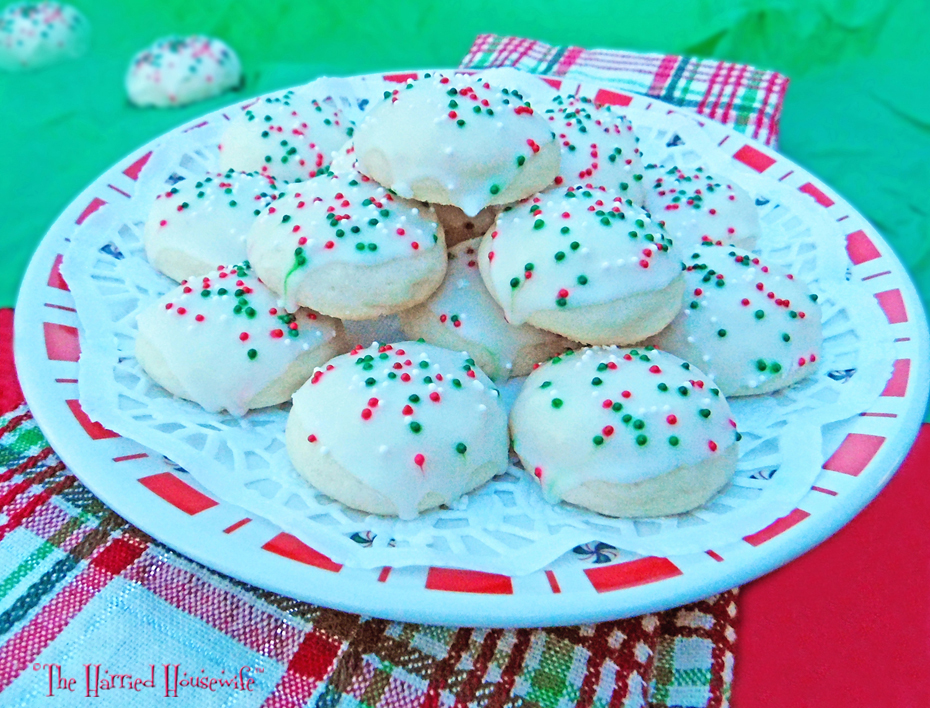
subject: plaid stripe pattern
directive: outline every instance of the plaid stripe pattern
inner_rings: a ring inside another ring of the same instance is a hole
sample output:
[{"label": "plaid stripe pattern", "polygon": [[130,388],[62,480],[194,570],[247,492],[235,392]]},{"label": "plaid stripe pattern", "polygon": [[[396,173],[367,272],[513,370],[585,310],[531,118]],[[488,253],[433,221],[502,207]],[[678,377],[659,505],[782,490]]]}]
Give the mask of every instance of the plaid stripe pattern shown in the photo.
[{"label": "plaid stripe pattern", "polygon": [[776,148],[781,110],[789,80],[785,75],[745,65],[673,55],[644,54],[613,50],[589,50],[578,47],[552,46],[534,40],[511,36],[478,35],[460,68],[476,69],[496,67],[512,67],[533,73],[570,79],[649,96],[693,111],[729,126],[742,133]]},{"label": "plaid stripe pattern", "polygon": [[[539,707],[726,706],[732,674],[736,590],[665,613],[592,625],[534,630],[450,628],[392,622],[343,613],[267,592],[213,572],[160,545],[108,509],[77,480],[51,450],[25,405],[0,418],[0,689],[2,706],[39,706],[52,695],[63,705],[83,705],[88,693],[101,705],[142,706],[161,704],[173,685],[181,705],[379,708],[520,706]],[[133,691],[106,687],[111,676],[127,674],[153,685]],[[191,677],[215,677],[227,683],[209,690],[192,685]],[[73,677],[72,693],[64,685]]]}]

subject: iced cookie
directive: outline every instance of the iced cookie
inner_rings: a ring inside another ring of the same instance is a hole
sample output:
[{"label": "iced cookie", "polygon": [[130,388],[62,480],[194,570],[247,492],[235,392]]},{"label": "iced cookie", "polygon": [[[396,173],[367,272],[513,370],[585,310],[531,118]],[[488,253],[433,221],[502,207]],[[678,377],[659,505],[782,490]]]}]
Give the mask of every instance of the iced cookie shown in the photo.
[{"label": "iced cookie", "polygon": [[508,463],[507,419],[497,391],[468,355],[416,342],[403,342],[391,345],[359,347],[317,369],[312,378],[293,396],[294,403],[286,428],[287,450],[296,469],[320,491],[352,508],[376,514],[395,515],[407,520],[430,508],[451,502],[506,470]]},{"label": "iced cookie", "polygon": [[126,89],[130,102],[141,107],[166,107],[181,106],[214,97],[240,86],[242,79],[241,63],[235,52],[221,40],[204,36],[196,35],[187,37],[170,36],[160,39],[134,56],[130,64],[125,80]]},{"label": "iced cookie", "polygon": [[264,97],[240,111],[235,111],[220,144],[220,164],[226,169],[253,172],[275,177],[279,181],[301,181],[327,172],[334,153],[342,147],[353,132],[352,124],[336,106],[331,98],[316,99],[290,91]]},{"label": "iced cookie", "polygon": [[144,227],[143,240],[149,262],[159,271],[178,281],[191,276],[198,276],[216,268],[219,264],[238,263],[247,260],[246,235],[263,208],[278,196],[273,180],[254,174],[230,172],[206,176],[200,180],[186,179],[176,184],[169,190],[157,196]]},{"label": "iced cookie", "polygon": [[551,183],[559,171],[559,148],[548,124],[523,98],[519,91],[492,85],[479,76],[432,74],[385,94],[385,100],[372,109],[357,129],[354,139],[358,169],[403,197],[460,207],[467,216],[474,216],[489,205],[510,203],[535,193]]},{"label": "iced cookie", "polygon": [[751,395],[769,392],[792,384],[816,370],[821,355],[823,338],[820,307],[807,286],[776,265],[767,264],[750,252],[730,246],[708,244],[696,248],[685,256],[687,285],[684,308],[673,323],[650,341],[656,346],[700,365],[727,396]]},{"label": "iced cookie", "polygon": [[13,72],[35,69],[79,57],[86,53],[90,40],[90,25],[84,16],[73,7],[55,2],[19,2],[7,6],[0,15],[0,70]]},{"label": "iced cookie", "polygon": [[547,118],[561,148],[561,168],[554,182],[557,186],[589,182],[618,192],[641,207],[645,201],[645,189],[643,185],[644,165],[632,124],[623,116],[613,111],[609,105],[598,109],[589,99],[557,96],[540,111]]},{"label": "iced cookie", "polygon": [[527,323],[584,343],[605,344],[634,343],[660,330],[672,320],[681,308],[684,285],[680,259],[661,226],[655,223],[645,211],[617,193],[603,188],[572,187],[544,192],[501,213],[492,231],[482,239],[478,261],[484,282],[512,325]]},{"label": "iced cookie", "polygon": [[609,516],[644,517],[683,513],[704,503],[729,481],[737,468],[739,435],[724,396],[701,371],[673,355],[653,349],[622,349],[615,347],[595,347],[557,357],[529,375],[509,418],[514,447],[526,470],[538,478],[545,498],[551,503],[566,501]]},{"label": "iced cookie", "polygon": [[248,237],[249,258],[263,282],[283,297],[289,312],[304,305],[325,314],[348,319],[370,319],[402,310],[422,302],[439,286],[445,273],[447,260],[443,233],[431,209],[396,197],[368,178],[357,173],[339,176],[327,174],[301,184],[291,184],[284,195],[258,217]]},{"label": "iced cookie", "polygon": [[469,352],[480,368],[496,381],[503,381],[512,376],[522,376],[528,374],[535,364],[565,350],[570,343],[561,336],[527,325],[518,326],[507,323],[499,306],[488,293],[478,270],[478,238],[450,248],[448,270],[442,285],[425,303],[400,313],[402,331],[410,338],[423,338],[429,343],[455,350]]},{"label": "iced cookie", "polygon": [[247,264],[224,267],[182,284],[139,313],[135,352],[140,365],[153,380],[176,396],[196,402],[211,413],[226,410],[235,415],[243,415],[248,410],[285,402],[312,374],[315,367],[347,349],[340,321],[303,309],[290,315],[278,306],[276,296],[261,283]]},{"label": "iced cookie", "polygon": [[664,225],[670,237],[682,248],[690,248],[706,241],[737,245],[752,250],[761,231],[758,210],[752,197],[743,189],[728,178],[710,174],[702,167],[685,170],[674,167],[649,166],[646,173],[646,207],[658,221]]}]

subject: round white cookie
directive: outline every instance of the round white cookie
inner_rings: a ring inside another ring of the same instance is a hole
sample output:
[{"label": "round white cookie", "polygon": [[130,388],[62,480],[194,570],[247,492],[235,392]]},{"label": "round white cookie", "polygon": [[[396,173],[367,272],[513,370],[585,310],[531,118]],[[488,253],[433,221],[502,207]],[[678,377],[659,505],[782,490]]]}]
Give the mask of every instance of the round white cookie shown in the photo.
[{"label": "round white cookie", "polygon": [[643,517],[681,513],[701,505],[727,483],[737,469],[739,435],[724,396],[701,371],[673,355],[653,349],[620,349],[616,347],[594,347],[557,357],[535,370],[527,379],[512,410],[510,424],[514,448],[527,471],[539,479],[545,499],[553,504],[563,500],[610,516]]},{"label": "round white cookie", "polygon": [[151,209],[143,231],[143,242],[148,260],[157,270],[178,281],[214,270],[219,264],[238,263],[247,260],[246,235],[263,208],[278,197],[274,180],[254,174],[230,172],[206,176],[199,180],[185,179],[167,191],[158,195]]},{"label": "round white cookie", "polygon": [[480,368],[496,381],[504,381],[511,376],[528,375],[535,365],[566,349],[571,344],[561,336],[527,325],[512,325],[507,322],[500,307],[488,293],[478,270],[478,258],[479,238],[461,243],[449,250],[449,266],[443,284],[425,303],[399,313],[402,332],[412,339],[421,337],[429,343],[455,350],[464,350],[470,353]]},{"label": "round white cookie", "polygon": [[707,170],[701,167],[684,170],[678,168],[649,165],[646,172],[646,207],[657,221],[664,225],[669,235],[679,247],[687,249],[704,242],[732,244],[748,249],[753,249],[761,231],[758,210],[752,197],[742,188],[727,177],[709,174]]},{"label": "round white cookie", "polygon": [[533,194],[551,183],[559,171],[559,148],[547,123],[523,98],[519,91],[492,85],[479,76],[429,74],[385,94],[385,100],[373,108],[358,127],[354,139],[358,169],[403,197],[456,206],[473,217],[489,205],[509,203]]},{"label": "round white cookie", "polygon": [[589,183],[606,187],[642,206],[645,202],[645,189],[643,183],[644,165],[632,124],[623,116],[613,111],[610,106],[598,107],[587,98],[557,96],[539,110],[548,119],[561,147],[561,168],[555,180],[556,186]]},{"label": "round white cookie", "polygon": [[491,232],[483,238],[479,252],[479,268],[488,290],[504,311],[507,321],[515,325],[527,323],[584,343],[617,344],[637,342],[665,327],[680,310],[684,285],[681,262],[664,231],[644,210],[607,188],[570,187],[562,190],[549,190],[502,212]]},{"label": "round white cookie", "polygon": [[317,488],[347,506],[371,513],[411,519],[424,510],[453,501],[507,469],[509,442],[506,417],[498,391],[467,355],[416,342],[403,342],[391,345],[359,347],[317,369],[312,378],[294,396],[286,431],[287,449],[295,468]]},{"label": "round white cookie", "polygon": [[153,380],[176,396],[196,402],[211,413],[226,410],[235,415],[243,415],[248,410],[285,402],[312,374],[313,368],[347,349],[341,322],[304,309],[290,315],[280,307],[274,294],[263,285],[247,264],[220,268],[194,280],[186,281],[139,313],[135,352],[140,365]]},{"label": "round white cookie", "polygon": [[372,180],[357,173],[344,175],[326,174],[304,183],[289,185],[285,193],[258,217],[248,237],[248,258],[265,284],[282,296],[289,312],[302,305],[329,315],[350,319],[370,319],[402,310],[424,301],[442,282],[447,262],[443,233],[431,209],[396,197]]},{"label": "round white cookie", "polygon": [[750,252],[731,246],[722,246],[706,243],[685,257],[687,287],[684,307],[671,325],[650,340],[653,345],[700,365],[727,396],[761,394],[787,386],[812,373],[818,366],[823,344],[821,313],[816,297],[804,284],[776,265],[768,264]]},{"label": "round white cookie", "polygon": [[90,42],[90,25],[84,16],[72,6],[54,2],[18,2],[7,6],[0,15],[0,70],[13,72],[37,69],[63,61],[80,57],[86,53]]},{"label": "round white cookie", "polygon": [[289,90],[264,97],[234,113],[220,144],[220,164],[226,169],[258,173],[289,182],[305,180],[327,172],[333,158],[333,153],[339,150],[353,133],[352,123],[336,106],[331,98],[318,99]]},{"label": "round white cookie", "polygon": [[125,79],[126,92],[131,103],[141,107],[170,107],[186,105],[213,97],[240,86],[242,79],[242,70],[238,56],[231,48],[219,39],[198,35],[185,37],[171,36],[160,39],[136,54],[131,61]]}]

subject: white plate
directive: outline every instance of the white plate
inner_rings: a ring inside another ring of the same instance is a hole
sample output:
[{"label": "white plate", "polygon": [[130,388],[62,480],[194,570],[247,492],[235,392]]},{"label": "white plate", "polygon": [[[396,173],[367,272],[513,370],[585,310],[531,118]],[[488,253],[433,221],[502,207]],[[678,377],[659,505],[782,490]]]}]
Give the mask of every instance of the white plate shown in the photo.
[{"label": "white plate", "polygon": [[[793,511],[764,529],[735,542],[701,552],[621,561],[613,548],[588,543],[529,576],[511,577],[473,571],[420,567],[368,570],[342,567],[264,519],[251,517],[239,507],[213,498],[188,475],[156,453],[89,421],[78,405],[79,325],[71,296],[58,270],[70,238],[84,229],[93,229],[97,212],[133,196],[155,141],[106,173],[79,196],[51,228],[32,259],[17,303],[15,355],[23,390],[35,416],[57,452],[86,485],[108,505],[147,533],[207,566],[260,587],[335,608],[393,619],[454,625],[545,626],[605,620],[665,609],[707,596],[762,575],[816,545],[843,526],[878,493],[902,461],[918,432],[930,384],[927,326],[917,293],[897,257],[869,223],[817,179],[774,152],[716,123],[702,124],[707,136],[733,159],[733,175],[746,171],[807,194],[845,229],[850,281],[878,302],[876,327],[894,343],[894,376],[868,412],[833,425],[824,437],[823,463],[814,484]],[[642,111],[668,112],[667,104],[592,86],[562,86],[562,90]],[[183,132],[226,117],[220,111],[176,129]],[[382,77],[400,81],[416,73]]]}]

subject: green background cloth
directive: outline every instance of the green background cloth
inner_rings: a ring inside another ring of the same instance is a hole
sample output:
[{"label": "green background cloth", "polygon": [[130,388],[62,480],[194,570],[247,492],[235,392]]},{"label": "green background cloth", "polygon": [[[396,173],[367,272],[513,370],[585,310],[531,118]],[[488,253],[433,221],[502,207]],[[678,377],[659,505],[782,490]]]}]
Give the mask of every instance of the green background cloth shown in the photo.
[{"label": "green background cloth", "polygon": [[[520,0],[396,0],[378,3],[361,0],[281,2],[270,0],[72,0],[93,25],[91,53],[81,59],[31,73],[0,75],[0,307],[14,305],[19,281],[34,248],[60,211],[97,175],[148,140],[198,115],[247,96],[310,80],[318,76],[458,65],[478,33],[517,34],[551,43],[706,56],[775,69],[792,77],[782,118],[781,151],[828,182],[878,227],[908,266],[926,302],[930,304],[930,89],[930,7],[918,0],[700,0],[654,3],[605,2],[561,3]],[[127,104],[122,79],[133,54],[160,36],[200,33],[221,37],[239,53],[246,76],[244,91],[180,109],[137,109]]]}]

